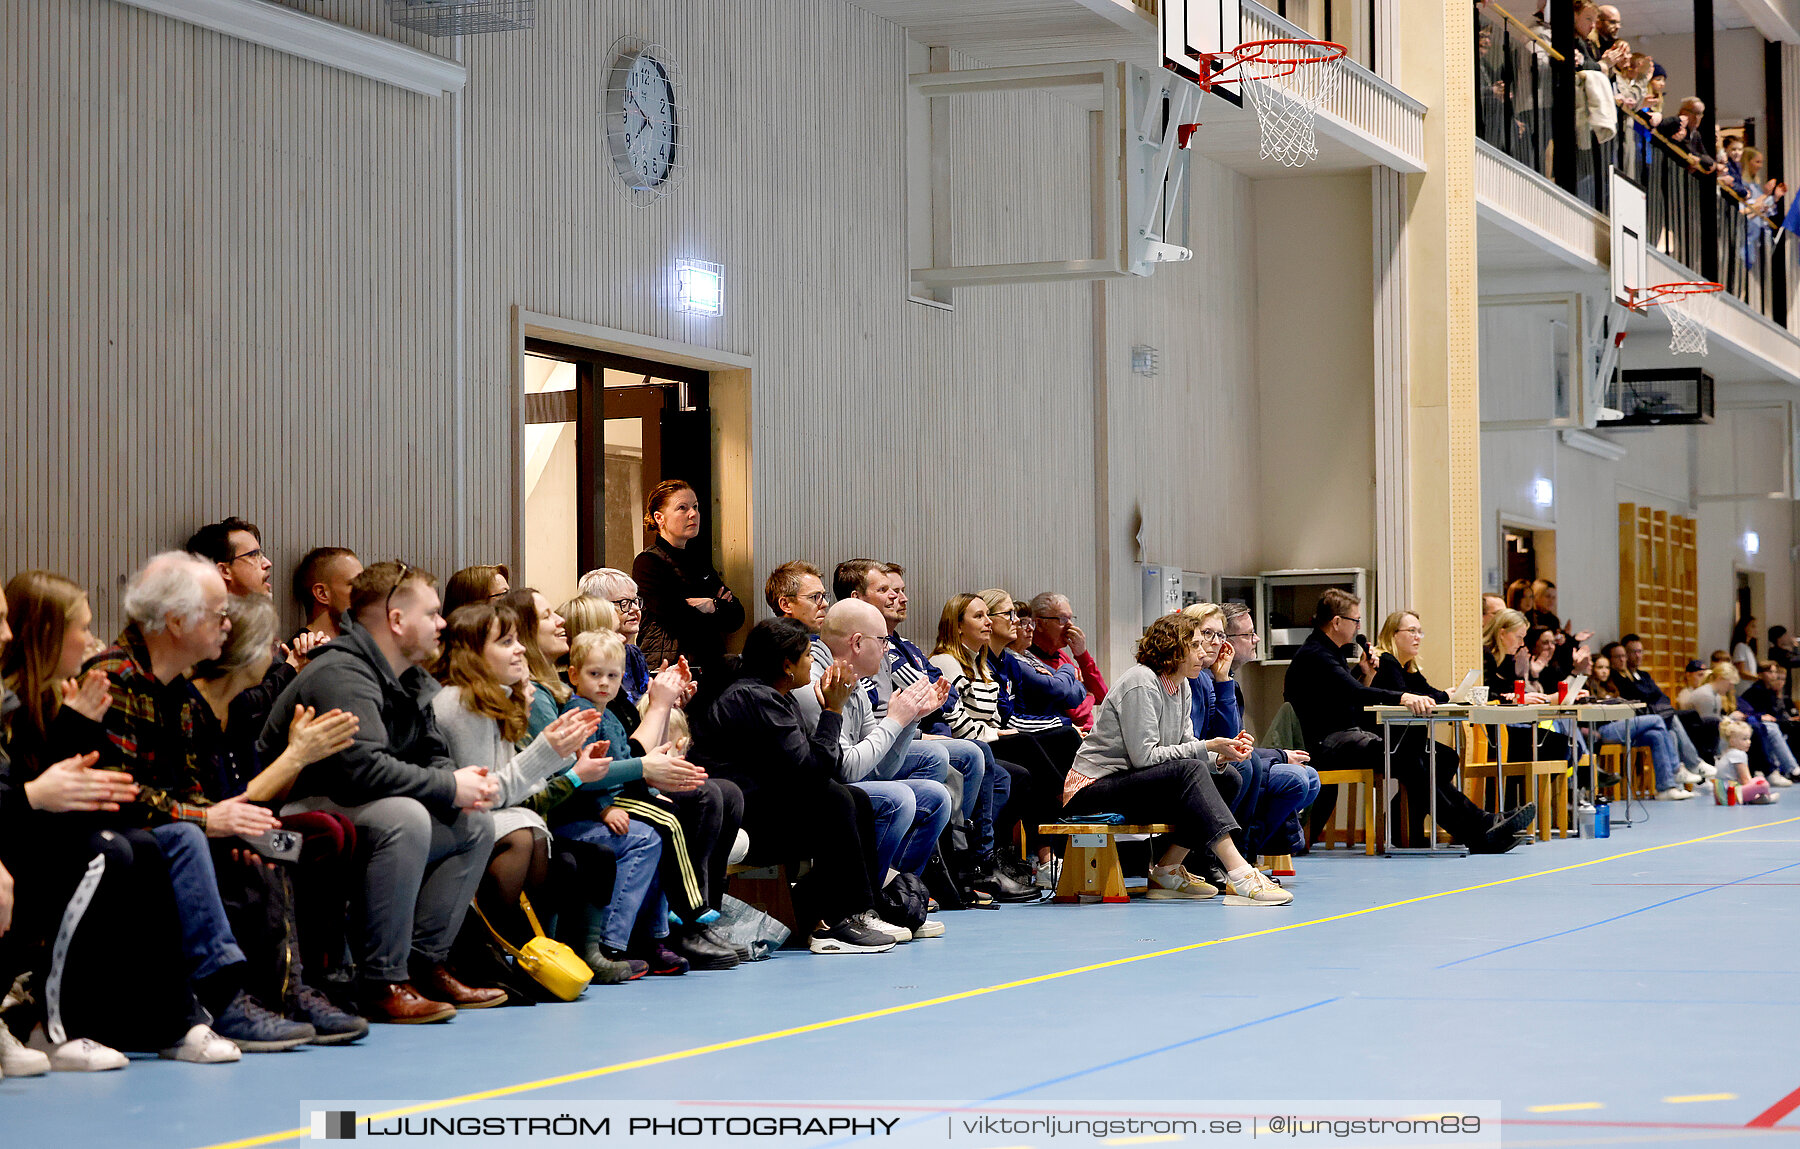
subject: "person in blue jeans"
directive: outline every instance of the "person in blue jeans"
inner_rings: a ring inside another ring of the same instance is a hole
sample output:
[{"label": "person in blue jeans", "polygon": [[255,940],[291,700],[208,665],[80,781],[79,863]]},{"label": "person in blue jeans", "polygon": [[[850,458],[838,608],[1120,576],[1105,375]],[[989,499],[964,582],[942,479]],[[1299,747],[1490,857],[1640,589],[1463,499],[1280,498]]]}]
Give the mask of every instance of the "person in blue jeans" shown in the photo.
[{"label": "person in blue jeans", "polygon": [[[1689,772],[1681,763],[1675,737],[1659,716],[1642,714],[1629,719],[1622,719],[1601,726],[1595,734],[1600,744],[1646,746],[1651,749],[1658,800],[1688,800],[1694,795],[1683,785],[1700,782],[1700,775]],[[1593,657],[1587,691],[1597,701],[1618,700],[1620,696],[1610,659],[1604,654]]]}]

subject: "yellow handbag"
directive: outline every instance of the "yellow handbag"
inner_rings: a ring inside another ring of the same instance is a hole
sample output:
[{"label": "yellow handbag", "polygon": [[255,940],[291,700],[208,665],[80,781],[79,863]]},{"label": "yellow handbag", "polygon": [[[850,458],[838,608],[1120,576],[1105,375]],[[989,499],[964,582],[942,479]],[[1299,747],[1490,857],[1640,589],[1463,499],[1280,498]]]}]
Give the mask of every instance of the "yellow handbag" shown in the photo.
[{"label": "yellow handbag", "polygon": [[515,947],[495,929],[477,904],[472,903],[472,907],[500,946],[514,958],[519,968],[552,995],[563,1001],[572,1001],[578,998],[593,978],[593,971],[570,946],[546,936],[527,897],[521,893],[520,904],[535,935],[521,948]]}]

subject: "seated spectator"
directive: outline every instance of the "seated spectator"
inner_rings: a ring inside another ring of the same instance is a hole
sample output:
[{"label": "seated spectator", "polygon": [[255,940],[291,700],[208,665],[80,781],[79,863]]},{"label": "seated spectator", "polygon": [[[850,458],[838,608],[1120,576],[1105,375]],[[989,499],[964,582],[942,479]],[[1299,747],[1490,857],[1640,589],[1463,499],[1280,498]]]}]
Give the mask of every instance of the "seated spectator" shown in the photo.
[{"label": "seated spectator", "polygon": [[[1036,901],[1039,895],[1026,876],[1002,862],[997,850],[996,819],[1010,796],[1011,774],[999,766],[988,744],[954,737],[945,711],[959,701],[950,689],[941,707],[920,721],[921,736],[913,741],[901,765],[899,777],[925,777],[949,784],[957,803],[952,816],[965,840],[950,861],[962,886],[1002,901]],[[887,649],[883,665],[871,679],[875,688],[875,714],[882,717],[892,693],[923,679],[937,683],[943,676],[917,647],[898,633],[906,620],[909,602],[905,590],[905,570],[898,564],[853,559],[834,570],[834,591],[839,600],[855,597],[876,606],[885,619]]]},{"label": "seated spectator", "polygon": [[1708,731],[1696,715],[1682,716],[1643,666],[1644,643],[1637,634],[1626,634],[1619,642],[1609,645],[1605,651],[1609,659],[1610,675],[1622,699],[1643,703],[1651,714],[1659,717],[1675,739],[1679,759],[1685,770],[1707,777],[1713,776],[1713,767],[1704,760],[1697,747],[1695,733],[1688,728],[1688,721],[1693,722],[1700,736],[1711,744],[1716,738],[1716,724]]},{"label": "seated spectator", "polygon": [[1067,709],[1068,716],[1074,725],[1084,733],[1092,729],[1094,707],[1104,700],[1108,687],[1087,647],[1085,633],[1078,625],[1068,598],[1055,592],[1045,592],[1033,597],[1029,608],[1036,624],[1028,651],[1053,672],[1065,666],[1073,667],[1083,687],[1082,700]]},{"label": "seated spectator", "polygon": [[349,607],[350,583],[364,568],[355,552],[342,547],[318,547],[308,552],[297,566],[293,578],[293,595],[306,621],[304,629],[331,638],[341,634],[337,620]]},{"label": "seated spectator", "polygon": [[[1083,814],[1119,813],[1129,822],[1171,824],[1171,843],[1150,870],[1148,898],[1199,901],[1219,894],[1219,888],[1196,877],[1183,865],[1189,853],[1211,854],[1225,871],[1229,892],[1224,904],[1238,906],[1288,905],[1294,895],[1276,885],[1240,854],[1231,836],[1238,827],[1214,782],[1210,754],[1193,730],[1188,681],[1200,673],[1203,661],[1197,620],[1178,614],[1156,619],[1138,644],[1137,663],[1125,672],[1102,703],[1065,783],[1065,821],[1079,821]],[[1226,746],[1225,760],[1242,761],[1251,748],[1247,740]]]},{"label": "seated spectator", "polygon": [[775,616],[792,618],[804,625],[815,635],[821,630],[826,610],[831,604],[831,596],[825,591],[821,572],[810,563],[797,560],[781,564],[771,572],[765,584],[765,600]]},{"label": "seated spectator", "polygon": [[[1351,675],[1347,662],[1360,659],[1372,677],[1375,666],[1354,640],[1362,623],[1360,598],[1334,587],[1322,594],[1313,619],[1314,629],[1294,656],[1285,675],[1284,696],[1294,710],[1313,760],[1323,769],[1383,769],[1382,740],[1366,707],[1373,705],[1403,706],[1416,715],[1429,715],[1436,704],[1432,696],[1377,688]],[[1536,807],[1528,803],[1499,820],[1478,807],[1456,786],[1454,762],[1441,755],[1437,759],[1437,778],[1429,778],[1423,742],[1396,747],[1390,759],[1391,773],[1407,791],[1410,809],[1430,808],[1427,788],[1435,785],[1437,824],[1473,852],[1505,853],[1518,843],[1520,833],[1535,819]],[[1507,620],[1516,620],[1521,633],[1525,622],[1516,612],[1503,611],[1490,621],[1490,628]]]},{"label": "seated spectator", "polygon": [[1702,718],[1716,723],[1737,709],[1735,689],[1740,680],[1735,667],[1726,656],[1705,664],[1705,671],[1698,684],[1683,691],[1683,703]]},{"label": "seated spectator", "polygon": [[744,625],[746,611],[709,561],[709,546],[691,546],[701,530],[701,510],[694,488],[679,480],[664,480],[647,496],[644,527],[655,535],[649,547],[635,558],[631,573],[643,602],[643,629],[639,642],[650,665],[673,664],[685,656],[696,671],[703,673],[722,661],[727,637]]},{"label": "seated spectator", "polygon": [[1506,596],[1506,607],[1518,612],[1528,618],[1535,609],[1535,602],[1532,579],[1516,579],[1507,585]]},{"label": "seated spectator", "polygon": [[581,594],[556,607],[555,612],[564,620],[564,629],[570,643],[581,634],[594,631],[605,630],[617,633],[618,625],[618,614],[611,602],[603,598]]},{"label": "seated spectator", "polygon": [[[1449,702],[1449,693],[1435,687],[1426,679],[1418,663],[1423,637],[1422,621],[1414,611],[1402,610],[1389,613],[1378,633],[1376,647],[1380,652],[1370,685],[1400,694],[1408,693],[1431,698],[1436,705]],[[1402,727],[1393,737],[1396,743],[1409,740],[1428,754],[1433,752],[1422,740],[1431,734],[1424,728]],[[1408,812],[1412,820],[1413,841],[1424,841],[1424,821],[1427,811],[1409,800]],[[1441,763],[1447,757],[1452,764],[1461,764],[1457,748],[1439,743],[1434,752]]]},{"label": "seated spectator", "polygon": [[529,586],[511,589],[494,601],[511,609],[519,619],[519,639],[524,648],[530,680],[527,737],[534,738],[557,718],[571,694],[570,686],[557,671],[557,662],[567,656],[570,648],[569,634],[563,617],[554,611],[541,593]]},{"label": "seated spectator", "polygon": [[1690,659],[1686,664],[1684,670],[1684,681],[1675,699],[1675,705],[1679,711],[1691,711],[1689,703],[1692,692],[1703,684],[1708,676],[1708,664],[1702,659]]},{"label": "seated spectator", "polygon": [[[211,839],[213,862],[232,932],[248,955],[253,997],[314,1028],[313,1045],[347,1044],[367,1034],[368,1022],[339,1007],[307,981],[309,967],[326,973],[346,944],[344,924],[354,866],[354,826],[336,814],[309,813],[282,820],[282,828],[301,836],[303,848],[299,858],[270,863],[239,839]],[[219,656],[196,663],[190,678],[207,706],[195,710],[192,737],[207,768],[200,777],[202,791],[212,803],[241,796],[254,803],[277,805],[285,800],[302,769],[352,745],[358,722],[342,710],[319,715],[303,710],[293,715],[287,745],[264,767],[255,749],[263,720],[251,723],[236,704],[241,695],[264,681],[276,647],[276,616],[269,599],[255,594],[230,598],[227,605],[229,627]],[[309,964],[314,957],[325,958],[315,967]]]},{"label": "seated spectator", "polygon": [[[1493,616],[1483,630],[1484,678],[1492,703],[1512,699],[1527,705],[1555,702],[1554,696],[1542,690],[1541,684],[1531,677],[1534,659],[1525,647],[1525,637],[1531,626],[1521,613],[1508,609]],[[1509,724],[1507,761],[1572,759],[1573,745],[1567,736],[1559,731],[1541,732],[1532,724]],[[1601,786],[1617,785],[1619,776],[1603,770],[1599,776]]]},{"label": "seated spectator", "polygon": [[694,746],[688,758],[710,775],[730,779],[743,790],[746,826],[751,839],[750,860],[769,864],[807,856],[814,866],[795,888],[796,900],[824,922],[810,936],[811,952],[822,954],[882,953],[895,945],[893,937],[862,924],[875,905],[852,790],[840,782],[842,711],[857,681],[850,668],[834,666],[817,680],[825,704],[816,726],[809,733],[791,692],[812,688],[810,635],[800,623],[782,619],[761,621],[751,628],[735,669],[728,664],[702,681],[707,691],[694,703]]},{"label": "seated spectator", "polygon": [[252,970],[230,927],[207,838],[256,837],[281,825],[273,814],[240,795],[214,802],[203,789],[215,766],[192,733],[204,720],[205,702],[185,675],[201,660],[219,657],[229,629],[228,592],[216,566],[184,552],[166,552],[153,557],[127,584],[123,605],[129,621],[115,645],[94,658],[87,669],[105,672],[112,698],[84,749],[99,743],[102,764],[131,773],[139,788],[138,800],[108,820],[121,827],[147,827],[167,859],[197,998],[216,1017],[211,1030],[249,1052],[278,1051],[309,1042],[317,1036],[314,1026],[280,1017],[251,995],[246,987],[267,983],[268,970]]},{"label": "seated spectator", "polygon": [[[874,803],[878,828],[876,875],[885,886],[891,871],[921,876],[949,821],[953,802],[944,783],[921,777],[898,776],[922,718],[937,711],[950,691],[947,682],[919,680],[892,695],[886,715],[877,719],[870,697],[858,688],[844,703],[840,734],[841,752],[838,780],[869,793]],[[815,726],[824,709],[822,681],[833,665],[844,665],[860,679],[875,675],[885,655],[886,623],[877,607],[853,598],[833,605],[827,612],[818,636],[833,660],[828,663],[812,662],[812,689],[793,692],[801,716]],[[873,910],[863,923],[905,942],[914,932],[884,921]],[[942,923],[926,921],[927,931],[916,936],[941,936]]]},{"label": "seated spectator", "polygon": [[1484,627],[1493,615],[1506,608],[1505,600],[1500,594],[1493,592],[1485,592],[1482,596],[1482,615],[1481,620]]},{"label": "seated spectator", "polygon": [[494,601],[511,591],[510,570],[505,564],[469,566],[456,571],[446,585],[441,611],[446,618],[465,605]]},{"label": "seated spectator", "polygon": [[476,899],[488,923],[519,948],[532,936],[520,899],[546,902],[542,895],[550,870],[550,830],[540,814],[523,803],[543,790],[549,779],[574,765],[578,750],[587,758],[605,758],[604,751],[583,751],[584,744],[600,725],[597,713],[563,714],[536,736],[527,739],[530,680],[516,612],[484,600],[460,606],[446,621],[435,675],[444,686],[431,700],[432,711],[450,757],[461,765],[485,767],[497,787],[492,814],[494,843]]},{"label": "seated spectator", "polygon": [[[553,812],[559,833],[613,849],[619,845],[619,814],[650,828],[662,841],[654,898],[638,895],[638,904],[659,906],[660,919],[646,920],[641,954],[651,973],[666,974],[690,967],[711,970],[733,969],[739,961],[727,937],[710,927],[719,919],[716,900],[709,900],[708,882],[722,886],[742,815],[742,795],[732,782],[711,778],[682,757],[686,735],[676,735],[675,724],[688,679],[681,669],[665,669],[652,678],[634,739],[628,737],[613,708],[624,673],[624,643],[615,632],[603,630],[579,635],[571,653],[571,679],[575,689],[565,713],[594,709],[603,716],[594,740],[611,755],[613,765],[603,776],[582,782],[578,792]],[[632,885],[623,853],[613,902],[592,932],[601,945],[622,953],[625,948],[609,939],[629,935],[632,911],[620,903],[620,889]],[[635,828],[627,825],[623,835],[629,839]]]},{"label": "seated spectator", "polygon": [[1244,725],[1235,681],[1231,677],[1236,651],[1226,637],[1224,608],[1214,603],[1196,603],[1181,612],[1197,620],[1203,658],[1202,672],[1190,680],[1193,729],[1215,756],[1223,753],[1227,744],[1248,740],[1253,747],[1248,757],[1234,765],[1240,783],[1232,793],[1222,782],[1220,788],[1242,828],[1242,850],[1251,860],[1262,854],[1305,853],[1305,839],[1292,833],[1298,813],[1315,802],[1321,787],[1307,752],[1254,747],[1254,739]]},{"label": "seated spectator", "polygon": [[[1237,676],[1243,667],[1256,660],[1258,639],[1250,608],[1242,603],[1232,602],[1221,605],[1224,640],[1231,646],[1230,689],[1215,682],[1213,708],[1200,734],[1211,737],[1220,736],[1229,728],[1248,729],[1244,722],[1246,706]],[[1282,751],[1282,760],[1268,763],[1269,774],[1279,783],[1283,775],[1296,779],[1310,796],[1307,801],[1322,827],[1336,794],[1326,797],[1308,751]],[[1310,846],[1298,811],[1286,824],[1286,853],[1306,854]]]},{"label": "seated spectator", "polygon": [[1738,620],[1733,629],[1729,645],[1730,651],[1729,657],[1735,668],[1741,681],[1748,683],[1754,681],[1761,672],[1757,649],[1757,619],[1751,615],[1746,615]]},{"label": "seated spectator", "polygon": [[1777,787],[1791,786],[1800,775],[1800,767],[1780,719],[1785,709],[1781,696],[1781,688],[1786,672],[1778,663],[1763,662],[1756,680],[1738,692],[1737,713],[1750,724],[1754,735],[1753,747],[1761,753],[1753,756],[1753,762],[1761,766],[1771,785]]},{"label": "seated spectator", "polygon": [[[578,586],[582,594],[603,599],[612,604],[618,616],[617,630],[626,644],[626,672],[620,694],[630,705],[637,706],[648,687],[651,673],[644,655],[637,644],[642,616],[642,605],[635,582],[628,574],[615,568],[600,568],[584,575]],[[627,733],[632,729],[627,723]]]},{"label": "seated spectator", "polygon": [[[1595,734],[1600,744],[1629,745],[1649,745],[1651,752],[1658,800],[1671,801],[1691,799],[1694,794],[1685,787],[1701,782],[1701,775],[1690,772],[1680,765],[1673,735],[1660,718],[1652,714],[1643,714],[1602,725]],[[1594,659],[1587,687],[1588,693],[1597,701],[1618,700],[1621,696],[1613,680],[1610,658],[1603,654]]]},{"label": "seated spectator", "polygon": [[366,1015],[377,1021],[420,1023],[449,1020],[459,1008],[484,1008],[504,1003],[504,991],[466,986],[452,975],[444,963],[481,880],[494,843],[491,807],[500,790],[484,765],[461,766],[450,756],[427,700],[437,687],[425,671],[437,661],[442,618],[433,576],[402,562],[382,562],[355,578],[343,636],[321,648],[278,699],[258,746],[262,758],[273,758],[286,744],[295,707],[347,711],[359,721],[354,745],[306,769],[295,782],[283,814],[322,810],[343,814],[355,824],[364,853],[362,919],[354,941]]}]

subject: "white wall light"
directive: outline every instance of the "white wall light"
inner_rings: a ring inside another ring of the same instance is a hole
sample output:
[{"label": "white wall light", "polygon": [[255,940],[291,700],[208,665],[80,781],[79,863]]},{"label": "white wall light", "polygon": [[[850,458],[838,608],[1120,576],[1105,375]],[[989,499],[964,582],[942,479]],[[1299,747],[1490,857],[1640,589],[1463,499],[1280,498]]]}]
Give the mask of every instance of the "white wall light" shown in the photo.
[{"label": "white wall light", "polygon": [[1742,540],[1742,546],[1746,555],[1753,557],[1759,553],[1760,547],[1760,538],[1758,532],[1750,530],[1744,533]]},{"label": "white wall light", "polygon": [[1544,478],[1537,478],[1532,485],[1533,502],[1540,507],[1550,507],[1554,501],[1554,488],[1551,480]]},{"label": "white wall light", "polygon": [[684,259],[677,262],[678,286],[678,302],[681,309],[689,312],[711,316],[720,316],[723,312],[723,267],[719,264],[697,260]]}]

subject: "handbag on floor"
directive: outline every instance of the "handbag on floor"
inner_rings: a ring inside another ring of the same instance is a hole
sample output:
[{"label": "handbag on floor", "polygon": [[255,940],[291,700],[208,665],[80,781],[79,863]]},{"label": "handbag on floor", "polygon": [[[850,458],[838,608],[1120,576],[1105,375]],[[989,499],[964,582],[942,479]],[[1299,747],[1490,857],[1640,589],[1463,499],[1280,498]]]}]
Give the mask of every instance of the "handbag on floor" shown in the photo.
[{"label": "handbag on floor", "polygon": [[788,939],[791,931],[775,918],[736,898],[726,895],[722,901],[719,920],[714,926],[725,933],[733,946],[754,962],[772,956]]},{"label": "handbag on floor", "polygon": [[571,947],[546,936],[527,897],[521,893],[520,904],[534,934],[522,948],[514,946],[495,929],[477,904],[472,903],[471,907],[501,947],[512,956],[519,969],[556,998],[570,1002],[580,996],[592,979],[593,971]]}]

